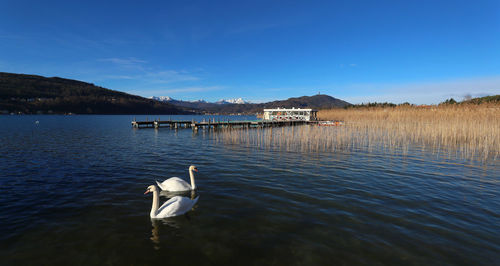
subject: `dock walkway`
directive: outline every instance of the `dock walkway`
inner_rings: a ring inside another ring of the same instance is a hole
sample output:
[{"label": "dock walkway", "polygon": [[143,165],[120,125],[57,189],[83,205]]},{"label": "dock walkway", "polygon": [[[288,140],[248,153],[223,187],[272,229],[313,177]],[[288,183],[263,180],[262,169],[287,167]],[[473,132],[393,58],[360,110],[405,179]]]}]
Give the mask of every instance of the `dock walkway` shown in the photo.
[{"label": "dock walkway", "polygon": [[191,128],[195,131],[199,129],[207,129],[214,128],[212,129],[229,128],[239,128],[262,127],[270,127],[291,126],[309,124],[317,124],[318,121],[291,120],[277,121],[268,121],[264,120],[256,121],[219,121],[211,120],[198,122],[193,120],[189,121],[185,120],[170,120],[138,121],[133,120],[131,123],[134,128],[153,128],[168,127],[176,129],[181,128]]}]

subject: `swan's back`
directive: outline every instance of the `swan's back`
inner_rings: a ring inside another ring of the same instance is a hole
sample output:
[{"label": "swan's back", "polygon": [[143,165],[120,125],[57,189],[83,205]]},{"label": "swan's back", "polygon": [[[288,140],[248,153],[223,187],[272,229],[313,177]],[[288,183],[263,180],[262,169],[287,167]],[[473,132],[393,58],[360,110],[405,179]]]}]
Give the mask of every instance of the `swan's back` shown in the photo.
[{"label": "swan's back", "polygon": [[157,181],[158,186],[163,190],[168,191],[187,191],[191,190],[191,188],[190,184],[178,177],[172,177],[160,183]]},{"label": "swan's back", "polygon": [[163,204],[158,210],[155,218],[163,218],[181,215],[191,210],[196,203],[199,197],[199,196],[192,200],[190,198],[181,196],[175,196]]}]

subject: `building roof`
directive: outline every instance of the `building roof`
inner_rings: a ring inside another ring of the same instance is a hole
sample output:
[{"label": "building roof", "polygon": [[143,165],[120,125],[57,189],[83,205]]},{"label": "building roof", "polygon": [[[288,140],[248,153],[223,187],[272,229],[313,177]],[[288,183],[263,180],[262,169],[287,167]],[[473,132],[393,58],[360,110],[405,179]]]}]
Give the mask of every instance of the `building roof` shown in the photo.
[{"label": "building roof", "polygon": [[309,109],[293,108],[277,108],[273,109],[264,109],[264,112],[275,111],[315,111],[317,110],[310,109],[309,107]]}]

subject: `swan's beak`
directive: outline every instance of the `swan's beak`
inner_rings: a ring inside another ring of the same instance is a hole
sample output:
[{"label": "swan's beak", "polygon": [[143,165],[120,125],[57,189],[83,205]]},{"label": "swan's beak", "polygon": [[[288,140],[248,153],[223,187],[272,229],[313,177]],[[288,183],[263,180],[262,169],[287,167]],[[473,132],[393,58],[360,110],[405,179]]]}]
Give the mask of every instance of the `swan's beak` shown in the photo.
[{"label": "swan's beak", "polygon": [[197,172],[198,172],[198,169],[196,168],[192,169]]},{"label": "swan's beak", "polygon": [[144,195],[150,192],[149,188],[147,191],[146,189],[146,193],[145,191]]}]

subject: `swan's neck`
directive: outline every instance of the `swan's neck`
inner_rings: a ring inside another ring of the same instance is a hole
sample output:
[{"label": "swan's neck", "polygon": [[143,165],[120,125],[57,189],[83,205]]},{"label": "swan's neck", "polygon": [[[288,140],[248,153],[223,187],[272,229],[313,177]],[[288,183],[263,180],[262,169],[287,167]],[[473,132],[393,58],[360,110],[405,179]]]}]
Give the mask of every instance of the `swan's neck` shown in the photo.
[{"label": "swan's neck", "polygon": [[151,219],[152,218],[156,217],[156,213],[159,207],[159,196],[157,190],[153,191],[153,199],[152,206],[150,214]]},{"label": "swan's neck", "polygon": [[193,190],[197,189],[196,188],[194,176],[193,170],[190,169],[189,172],[190,176],[191,188]]}]

